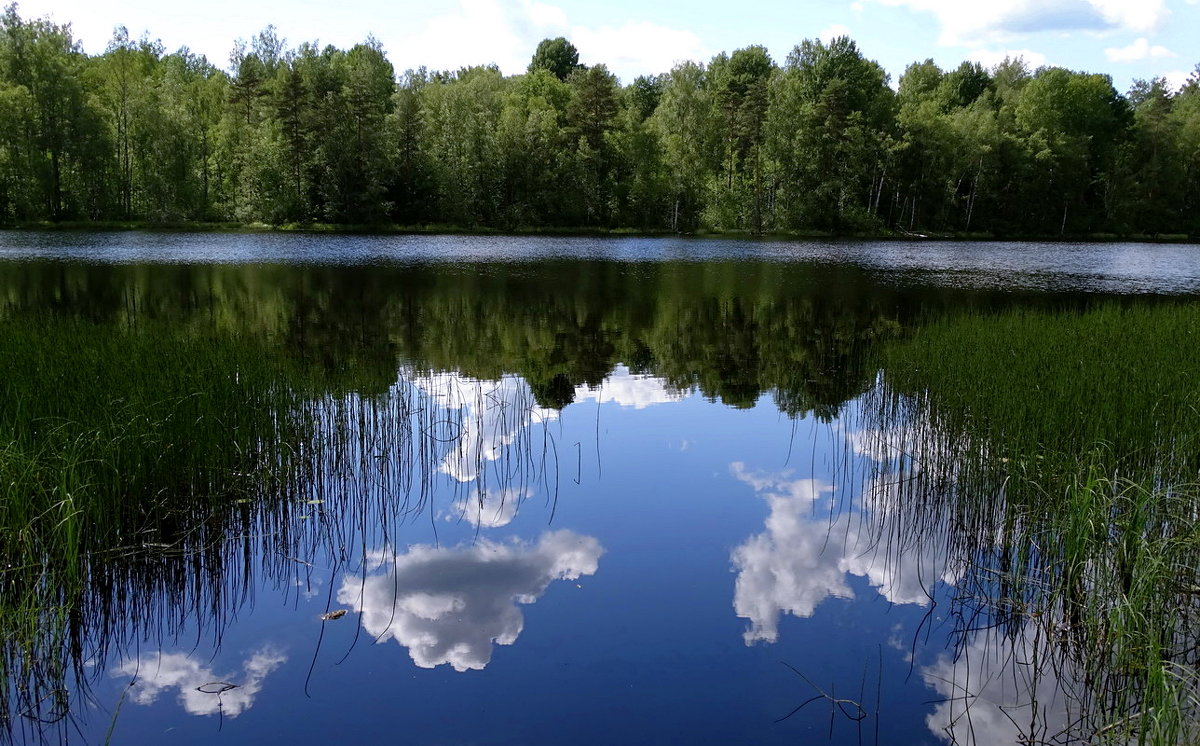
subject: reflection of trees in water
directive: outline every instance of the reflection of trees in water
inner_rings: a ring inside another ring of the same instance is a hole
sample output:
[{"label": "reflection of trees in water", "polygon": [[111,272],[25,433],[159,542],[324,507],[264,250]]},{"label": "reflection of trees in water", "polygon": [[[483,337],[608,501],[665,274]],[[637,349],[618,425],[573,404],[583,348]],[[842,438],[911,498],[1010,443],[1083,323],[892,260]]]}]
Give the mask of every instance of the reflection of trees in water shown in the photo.
[{"label": "reflection of trees in water", "polygon": [[893,320],[921,301],[921,294],[880,287],[862,270],[748,262],[641,264],[599,261],[549,260],[533,264],[423,265],[404,267],[173,266],[95,266],[48,264],[0,268],[0,315],[48,311],[119,323],[155,319],[258,338],[335,389],[377,393],[390,387],[401,361],[418,369],[449,370],[492,381],[509,372],[524,377],[542,407],[561,408],[572,401],[577,386],[597,386],[618,363],[662,377],[681,391],[698,387],[705,396],[747,407],[772,390],[784,411],[796,415],[815,409],[828,417],[871,381],[861,363],[872,344],[892,331]]},{"label": "reflection of trees in water", "polygon": [[[416,516],[438,516],[435,493],[483,523],[502,520],[514,501],[528,501],[534,488],[552,501],[559,453],[547,424],[558,408],[598,390],[617,364],[665,379],[664,393],[696,390],[734,406],[750,406],[769,391],[786,414],[831,418],[875,380],[870,355],[922,309],[1016,303],[1016,296],[884,287],[860,269],[743,262],[638,264],[554,260],[530,264],[338,267],[238,266],[92,266],[56,263],[0,266],[0,319],[71,318],[104,328],[137,330],[151,324],[252,349],[275,378],[242,404],[253,417],[227,441],[259,456],[252,469],[227,469],[231,485],[218,491],[202,480],[179,494],[149,481],[142,490],[99,499],[124,506],[111,531],[81,535],[77,594],[42,610],[35,656],[8,647],[6,682],[25,681],[26,690],[9,687],[9,716],[42,702],[40,712],[55,712],[64,681],[89,677],[81,662],[104,659],[139,634],[162,640],[203,618],[219,630],[230,611],[249,595],[254,571],[287,585],[304,567],[298,559],[351,546],[385,546],[397,525]],[[984,508],[965,500],[926,513],[931,528],[948,519],[962,537],[982,530]],[[14,612],[0,623],[30,629],[29,619]],[[921,499],[932,503],[948,492],[932,490]],[[191,454],[202,465],[208,454],[201,449]]]}]

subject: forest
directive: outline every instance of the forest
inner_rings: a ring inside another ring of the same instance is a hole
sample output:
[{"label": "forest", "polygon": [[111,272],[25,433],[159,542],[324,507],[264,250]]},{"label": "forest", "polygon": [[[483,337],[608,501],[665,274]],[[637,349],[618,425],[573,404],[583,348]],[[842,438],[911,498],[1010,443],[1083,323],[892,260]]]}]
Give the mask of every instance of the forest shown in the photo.
[{"label": "forest", "polygon": [[1137,82],[1122,95],[1108,76],[1008,60],[989,70],[971,61],[945,71],[929,60],[909,65],[893,90],[888,74],[849,38],[801,41],[780,65],[759,45],[622,83],[603,65],[581,66],[578,50],[564,38],[539,44],[524,75],[503,76],[497,66],[397,72],[373,38],[346,50],[307,42],[291,48],[270,26],[248,42],[236,42],[226,70],[184,48],[170,54],[156,41],[117,29],[103,54],[87,55],[66,25],[22,18],[13,4],[0,16],[0,224],[76,223],[329,225],[515,230],[636,230],[652,232],[843,233],[1023,236],[1200,235],[1200,68],[1176,91],[1161,79]]}]

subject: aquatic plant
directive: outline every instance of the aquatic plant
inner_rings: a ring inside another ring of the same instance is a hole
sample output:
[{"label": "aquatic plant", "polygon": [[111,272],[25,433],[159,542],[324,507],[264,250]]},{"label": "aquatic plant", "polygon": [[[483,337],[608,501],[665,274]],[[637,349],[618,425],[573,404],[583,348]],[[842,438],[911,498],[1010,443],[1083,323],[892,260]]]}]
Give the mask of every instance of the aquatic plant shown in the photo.
[{"label": "aquatic plant", "polygon": [[917,327],[909,338],[889,345],[883,357],[883,381],[864,403],[864,420],[881,438],[884,457],[876,476],[915,517],[911,529],[915,534],[937,527],[950,555],[966,561],[971,570],[957,584],[956,613],[964,639],[984,629],[1011,639],[1036,624],[1046,644],[1043,665],[1070,665],[1083,689],[1069,694],[1086,702],[1088,716],[1061,737],[1122,743],[1180,743],[1197,736],[1196,667],[1200,660],[1200,384],[1200,305],[1176,303],[1105,304],[1079,312],[1019,311],[954,315]]}]

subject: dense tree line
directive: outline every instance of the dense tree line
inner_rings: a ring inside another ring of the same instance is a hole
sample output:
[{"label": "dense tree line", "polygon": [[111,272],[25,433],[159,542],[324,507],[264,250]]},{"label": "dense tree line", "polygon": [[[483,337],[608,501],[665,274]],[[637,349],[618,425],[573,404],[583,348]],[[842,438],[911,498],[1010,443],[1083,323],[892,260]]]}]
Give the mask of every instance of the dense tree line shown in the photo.
[{"label": "dense tree line", "polygon": [[168,54],[159,43],[117,30],[103,55],[86,56],[65,25],[22,19],[11,5],[0,19],[0,221],[77,220],[210,221],[540,227],[629,227],[657,230],[885,230],[1057,235],[1098,233],[1200,233],[1200,68],[1179,91],[1160,80],[1136,83],[1126,96],[1116,92],[1109,77],[1008,60],[990,71],[970,62],[946,71],[929,61],[911,64],[892,90],[887,74],[848,38],[802,41],[780,65],[757,45],[622,84],[604,65],[584,66],[566,39],[546,40],[538,47],[526,73],[505,78],[495,66],[397,73],[373,39],[347,50],[304,44],[290,49],[270,28],[235,48],[228,71],[185,49]]}]

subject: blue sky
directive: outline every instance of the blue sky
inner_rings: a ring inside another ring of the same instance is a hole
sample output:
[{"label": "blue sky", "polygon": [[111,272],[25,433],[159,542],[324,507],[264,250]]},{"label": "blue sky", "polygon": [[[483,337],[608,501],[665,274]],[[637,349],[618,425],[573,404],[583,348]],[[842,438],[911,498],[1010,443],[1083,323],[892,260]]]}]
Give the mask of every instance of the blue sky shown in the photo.
[{"label": "blue sky", "polygon": [[332,5],[323,0],[208,0],[202,3],[177,4],[160,0],[25,0],[19,4],[23,18],[49,16],[58,22],[69,22],[88,53],[102,51],[115,26],[125,25],[135,37],[146,31],[172,51],[184,44],[224,67],[235,39],[249,38],[271,23],[291,46],[308,40],[347,48],[372,34],[382,42],[397,71],[422,65],[437,69],[496,62],[506,74],[522,72],[540,38],[563,35],[575,42],[585,63],[605,63],[627,83],[637,74],[665,72],[678,60],[706,60],[716,53],[755,44],[765,45],[779,63],[800,40],[848,34],[892,75],[893,86],[907,64],[930,57],[945,68],[970,58],[990,66],[1007,55],[1023,55],[1032,66],[1047,64],[1111,75],[1118,90],[1125,91],[1133,79],[1164,76],[1177,85],[1200,63],[1200,0],[942,0],[849,0],[834,2],[803,0],[739,0],[719,4],[684,0],[598,2],[578,0],[460,0],[449,2],[361,0]]}]

